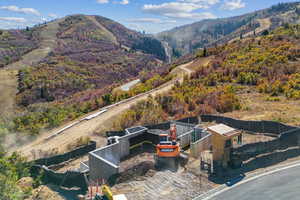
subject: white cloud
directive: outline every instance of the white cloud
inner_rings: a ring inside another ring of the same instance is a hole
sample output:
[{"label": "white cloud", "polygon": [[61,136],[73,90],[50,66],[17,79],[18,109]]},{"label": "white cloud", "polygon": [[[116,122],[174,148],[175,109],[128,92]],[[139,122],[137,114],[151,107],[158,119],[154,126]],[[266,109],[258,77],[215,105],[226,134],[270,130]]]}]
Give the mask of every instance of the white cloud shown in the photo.
[{"label": "white cloud", "polygon": [[54,13],[50,13],[48,16],[51,18],[58,18],[58,15]]},{"label": "white cloud", "polygon": [[199,20],[200,19],[215,18],[215,17],[212,13],[206,12],[199,13],[194,11],[201,9],[206,9],[219,2],[219,0],[177,0],[179,1],[159,4],[147,4],[142,7],[143,11],[149,13],[173,18],[190,19],[195,19]]},{"label": "white cloud", "polygon": [[200,3],[206,5],[214,5],[220,2],[218,1],[220,0],[178,0],[182,2],[193,3]]},{"label": "white cloud", "polygon": [[154,14],[159,14],[163,15],[167,13],[187,12],[191,12],[198,9],[202,8],[206,8],[206,6],[199,4],[190,3],[178,2],[168,2],[170,3],[156,4],[147,4],[143,6],[143,10],[146,12]]},{"label": "white cloud", "polygon": [[97,0],[98,3],[103,4],[109,3],[109,0]]},{"label": "white cloud", "polygon": [[195,13],[187,13],[181,12],[183,13],[178,12],[180,13],[166,13],[165,16],[176,18],[191,19],[201,20],[202,19],[211,19],[216,18],[216,16],[209,12]]},{"label": "white cloud", "polygon": [[120,4],[125,5],[129,4],[129,0],[122,0],[120,3]]},{"label": "white cloud", "polygon": [[243,2],[241,1],[243,0],[232,0],[230,1],[225,1],[223,6],[221,7],[225,10],[233,10],[243,8],[247,5]]},{"label": "white cloud", "polygon": [[23,23],[27,21],[25,18],[13,17],[0,17],[0,21],[15,22],[19,23]]},{"label": "white cloud", "polygon": [[31,14],[39,16],[41,15],[40,12],[33,8],[20,8],[14,5],[10,5],[12,6],[4,6],[0,7],[0,9],[5,10],[11,11],[14,12],[22,13],[27,14]]},{"label": "white cloud", "polygon": [[150,23],[161,24],[165,24],[176,23],[176,20],[164,20],[157,18],[136,18],[138,19],[133,19],[127,20],[128,22],[135,23]]}]

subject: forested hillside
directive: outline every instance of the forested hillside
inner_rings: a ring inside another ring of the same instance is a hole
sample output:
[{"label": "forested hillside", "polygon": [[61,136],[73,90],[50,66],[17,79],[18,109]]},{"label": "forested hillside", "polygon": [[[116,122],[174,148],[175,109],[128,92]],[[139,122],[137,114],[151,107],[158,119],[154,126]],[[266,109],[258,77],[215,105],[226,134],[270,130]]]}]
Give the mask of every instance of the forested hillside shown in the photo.
[{"label": "forested hillside", "polygon": [[19,60],[21,56],[30,51],[38,47],[39,41],[39,33],[37,29],[28,29],[24,30],[0,30],[0,68],[4,67],[6,65]]},{"label": "forested hillside", "polygon": [[[123,128],[137,124],[144,124],[157,122],[169,119],[174,119],[201,114],[222,113],[226,113],[241,109],[246,110],[251,110],[248,105],[241,102],[242,96],[246,96],[251,101],[252,94],[261,93],[264,98],[262,105],[271,102],[278,102],[286,100],[294,104],[300,99],[300,25],[291,25],[287,24],[277,29],[265,36],[253,37],[236,41],[231,43],[198,51],[195,55],[190,57],[196,64],[198,59],[210,56],[211,61],[208,66],[193,66],[198,69],[190,78],[186,78],[182,84],[178,84],[167,94],[141,102],[122,115],[115,123],[115,128]],[[282,116],[291,111],[286,110],[285,113],[281,113],[281,118],[271,120],[283,120]],[[295,120],[299,119],[299,116],[287,116]],[[275,109],[271,107],[267,107],[268,111]],[[255,110],[256,114],[261,110]],[[284,104],[287,108],[290,105]],[[192,60],[184,60],[187,62]]]},{"label": "forested hillside", "polygon": [[223,44],[236,38],[238,38],[252,34],[260,34],[265,30],[271,30],[285,23],[299,23],[300,7],[299,8],[300,3],[284,3],[273,6],[270,8],[239,16],[221,19],[215,19],[205,20],[188,25],[175,28],[171,30],[160,33],[157,36],[160,40],[168,43],[173,49],[173,56],[178,57],[192,52],[196,49],[211,46],[218,44]]},{"label": "forested hillside", "polygon": [[[46,58],[36,65],[26,67],[20,70],[18,75],[19,79],[17,99],[17,103],[22,110],[14,120],[14,130],[21,132],[38,133],[41,129],[54,127],[96,109],[151,89],[168,80],[170,77],[160,78],[168,73],[168,67],[163,67],[163,61],[158,59],[164,59],[164,49],[159,41],[128,29],[121,25],[109,19],[97,16],[74,15],[67,17],[59,23],[59,27],[57,35],[57,43],[56,47]],[[142,80],[141,86],[133,91],[115,94],[111,94],[113,89],[129,81],[138,78]]]}]

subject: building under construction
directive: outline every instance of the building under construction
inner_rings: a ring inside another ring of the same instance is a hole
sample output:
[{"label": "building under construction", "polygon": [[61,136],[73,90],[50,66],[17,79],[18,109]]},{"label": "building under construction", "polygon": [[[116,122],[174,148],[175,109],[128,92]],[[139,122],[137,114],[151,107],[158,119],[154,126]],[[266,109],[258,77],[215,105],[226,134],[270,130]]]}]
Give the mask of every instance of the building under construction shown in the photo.
[{"label": "building under construction", "polygon": [[[123,136],[113,136],[108,139],[108,145],[104,147],[98,149],[89,153],[89,161],[81,163],[81,171],[85,172],[89,172],[89,177],[91,181],[101,180],[103,179],[107,180],[114,175],[118,174],[122,172],[121,163],[130,157],[134,153],[137,148],[141,147],[144,149],[141,151],[156,151],[156,146],[160,144],[161,137],[170,134],[170,127],[172,123],[176,130],[176,143],[179,147],[183,149],[191,145],[191,137],[195,131],[200,134],[202,133],[203,129],[197,127],[193,124],[178,122],[169,122],[153,127],[148,127],[139,126],[126,129],[122,135]],[[172,143],[173,141],[169,141]]]}]

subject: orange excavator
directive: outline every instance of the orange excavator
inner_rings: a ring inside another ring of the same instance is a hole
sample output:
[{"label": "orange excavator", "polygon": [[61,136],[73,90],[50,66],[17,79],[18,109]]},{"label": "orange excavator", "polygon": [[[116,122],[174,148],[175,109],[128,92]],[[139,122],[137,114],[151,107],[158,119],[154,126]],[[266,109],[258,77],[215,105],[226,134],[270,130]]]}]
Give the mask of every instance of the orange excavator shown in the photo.
[{"label": "orange excavator", "polygon": [[156,149],[156,155],[155,159],[157,168],[167,168],[172,170],[172,169],[176,170],[178,166],[178,160],[180,156],[180,146],[178,142],[177,141],[177,135],[176,124],[172,124],[170,128],[170,130],[169,134],[163,134],[159,135],[159,144],[157,144]]}]

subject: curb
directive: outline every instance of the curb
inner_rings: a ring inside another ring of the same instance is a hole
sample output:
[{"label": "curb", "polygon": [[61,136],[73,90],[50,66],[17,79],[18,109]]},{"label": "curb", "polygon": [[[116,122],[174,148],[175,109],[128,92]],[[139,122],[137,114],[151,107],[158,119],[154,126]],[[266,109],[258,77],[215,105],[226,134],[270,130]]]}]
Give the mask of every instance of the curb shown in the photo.
[{"label": "curb", "polygon": [[284,164],[277,166],[270,167],[270,168],[265,170],[262,172],[254,172],[248,175],[246,179],[233,185],[234,186],[228,186],[225,184],[219,186],[203,194],[202,194],[192,200],[208,200],[222,193],[223,192],[230,190],[238,186],[256,179],[281,171],[291,168],[295,167],[300,166],[300,160],[285,164]]}]

